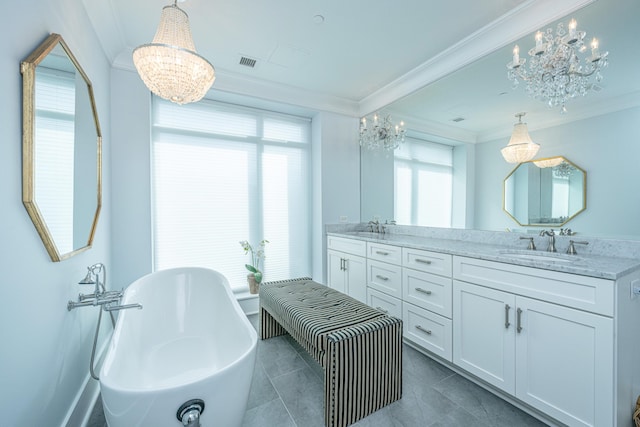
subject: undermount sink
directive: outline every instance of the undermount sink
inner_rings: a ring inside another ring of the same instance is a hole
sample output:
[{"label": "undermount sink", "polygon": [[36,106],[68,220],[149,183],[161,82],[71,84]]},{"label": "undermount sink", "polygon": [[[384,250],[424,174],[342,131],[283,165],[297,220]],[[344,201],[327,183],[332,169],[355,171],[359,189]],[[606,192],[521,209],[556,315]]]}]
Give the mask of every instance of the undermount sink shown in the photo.
[{"label": "undermount sink", "polygon": [[553,263],[572,263],[578,261],[580,258],[573,255],[557,254],[559,253],[525,250],[501,250],[499,253],[504,256],[525,260],[542,262]]}]

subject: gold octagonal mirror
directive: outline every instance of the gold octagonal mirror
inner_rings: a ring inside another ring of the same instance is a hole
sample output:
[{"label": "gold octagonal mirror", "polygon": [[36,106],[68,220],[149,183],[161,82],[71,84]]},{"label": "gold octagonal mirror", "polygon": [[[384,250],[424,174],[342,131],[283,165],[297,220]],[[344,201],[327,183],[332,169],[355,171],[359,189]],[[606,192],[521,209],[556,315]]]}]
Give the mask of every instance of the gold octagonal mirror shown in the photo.
[{"label": "gold octagonal mirror", "polygon": [[52,260],[60,261],[91,247],[101,207],[101,133],[91,82],[60,35],[52,34],[21,63],[21,72],[23,76],[23,202]]},{"label": "gold octagonal mirror", "polygon": [[512,219],[522,226],[562,226],[586,209],[586,172],[582,169],[562,156],[534,160],[520,164],[505,178],[503,186],[503,209]]}]

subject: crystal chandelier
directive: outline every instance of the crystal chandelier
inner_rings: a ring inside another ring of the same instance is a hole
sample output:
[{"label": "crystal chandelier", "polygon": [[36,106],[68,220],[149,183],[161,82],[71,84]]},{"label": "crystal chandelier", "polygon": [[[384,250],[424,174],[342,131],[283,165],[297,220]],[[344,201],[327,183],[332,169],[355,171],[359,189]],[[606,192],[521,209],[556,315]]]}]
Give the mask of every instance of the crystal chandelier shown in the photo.
[{"label": "crystal chandelier", "polygon": [[576,169],[571,165],[566,162],[563,161],[563,162],[553,168],[553,173],[555,177],[560,178],[565,178],[565,179],[569,178]]},{"label": "crystal chandelier", "polygon": [[514,125],[513,133],[507,146],[501,149],[502,157],[509,163],[521,163],[531,160],[537,153],[540,147],[539,144],[533,142],[530,137],[528,132],[526,123],[522,123],[521,119],[526,113],[522,112],[515,115],[520,121]]},{"label": "crystal chandelier", "polygon": [[196,53],[189,25],[188,15],[178,7],[175,0],[174,4],[165,6],[162,11],[159,25],[152,43],[139,46],[133,52],[133,59],[135,67],[146,86],[155,94],[160,97],[179,104],[183,104],[199,101],[207,92],[215,80],[215,71],[212,65],[204,58]]},{"label": "crystal chandelier", "polygon": [[367,118],[363,117],[360,123],[359,140],[360,146],[373,150],[379,149],[392,151],[398,148],[400,143],[404,142],[405,135],[404,122],[402,121],[398,124],[394,125],[389,114],[380,120],[377,113],[373,116],[372,124],[368,127]]},{"label": "crystal chandelier", "polygon": [[507,76],[512,82],[515,89],[522,80],[526,85],[526,92],[532,97],[546,102],[549,107],[561,106],[561,113],[566,112],[565,104],[570,99],[580,95],[584,96],[592,89],[591,76],[595,76],[595,81],[599,83],[602,79],[601,70],[608,65],[607,52],[600,53],[598,40],[594,37],[590,44],[590,55],[583,58],[585,63],[581,64],[580,54],[584,54],[587,50],[583,40],[587,33],[577,30],[577,22],[573,18],[569,23],[567,32],[563,23],[558,23],[555,36],[552,29],[548,28],[544,34],[539,31],[535,34],[535,46],[528,51],[530,58],[528,67],[524,66],[526,62],[525,58],[520,58],[518,44],[513,48],[513,60],[507,64],[508,71]]}]

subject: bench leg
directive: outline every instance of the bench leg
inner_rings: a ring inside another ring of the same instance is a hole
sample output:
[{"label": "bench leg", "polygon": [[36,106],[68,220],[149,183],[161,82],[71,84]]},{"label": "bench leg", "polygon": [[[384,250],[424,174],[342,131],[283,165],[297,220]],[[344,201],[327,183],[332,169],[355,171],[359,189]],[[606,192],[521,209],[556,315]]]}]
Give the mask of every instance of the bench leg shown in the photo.
[{"label": "bench leg", "polygon": [[386,324],[382,322],[376,326],[371,323],[357,326],[344,331],[335,332],[330,335],[325,370],[325,422],[328,427],[342,427],[347,426],[391,403],[401,398],[402,392],[402,322],[395,318],[396,322]]},{"label": "bench leg", "polygon": [[260,323],[259,327],[260,331],[261,339],[266,339],[286,334],[287,332],[271,315],[268,311],[261,307],[260,308]]}]

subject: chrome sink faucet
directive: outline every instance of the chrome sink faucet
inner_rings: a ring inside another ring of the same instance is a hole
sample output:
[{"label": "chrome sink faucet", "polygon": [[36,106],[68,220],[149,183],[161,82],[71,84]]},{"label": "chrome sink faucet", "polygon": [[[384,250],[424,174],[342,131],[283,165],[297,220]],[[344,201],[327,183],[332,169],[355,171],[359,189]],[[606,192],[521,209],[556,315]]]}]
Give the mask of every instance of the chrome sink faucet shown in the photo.
[{"label": "chrome sink faucet", "polygon": [[527,240],[529,241],[527,249],[530,250],[536,250],[536,248],[533,237],[528,237],[522,236],[521,235],[520,240]]},{"label": "chrome sink faucet", "polygon": [[549,238],[547,249],[548,252],[557,252],[557,250],[555,246],[555,233],[553,229],[549,230],[550,231],[543,230],[540,232],[540,236],[548,236]]}]

